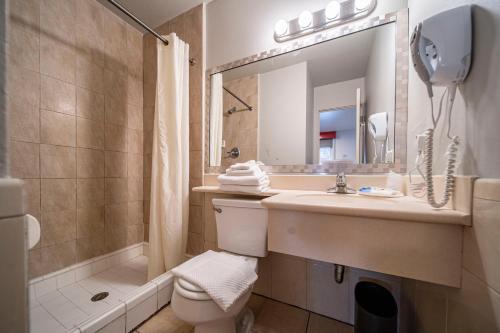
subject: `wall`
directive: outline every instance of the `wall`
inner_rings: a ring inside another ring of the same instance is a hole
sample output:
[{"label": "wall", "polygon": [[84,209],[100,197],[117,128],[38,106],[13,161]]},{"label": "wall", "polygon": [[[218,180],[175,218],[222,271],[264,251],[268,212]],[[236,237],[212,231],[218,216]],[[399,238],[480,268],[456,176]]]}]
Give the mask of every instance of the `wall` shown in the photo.
[{"label": "wall", "polygon": [[8,141],[7,134],[7,128],[6,123],[7,119],[5,98],[6,86],[6,59],[7,33],[7,2],[2,0],[0,3],[0,75],[0,177],[4,177],[8,175],[7,150]]},{"label": "wall", "polygon": [[473,228],[465,228],[463,248],[462,287],[458,289],[445,287],[417,281],[413,286],[413,307],[414,311],[413,324],[414,332],[437,333],[467,333],[471,332],[492,333],[500,333],[500,269],[498,263],[500,252],[498,245],[498,240],[500,236],[500,221],[498,217],[500,213],[500,181],[496,179],[481,179],[475,182],[473,205]]},{"label": "wall", "polygon": [[[190,153],[190,188],[202,185],[202,174],[203,170],[202,147],[203,128],[202,121],[202,89],[204,84],[203,65],[204,56],[203,51],[203,5],[200,5],[159,26],[156,31],[165,35],[174,32],[190,46],[190,58],[196,59],[196,64],[189,69],[189,105],[190,141],[189,145]],[[156,47],[157,39],[147,33],[144,37],[144,198],[145,240],[149,239],[149,205],[151,177],[151,156],[156,87]],[[201,240],[202,206],[202,199],[199,194],[191,193],[190,200],[188,244],[187,253],[193,253],[199,250],[203,245]]]},{"label": "wall", "polygon": [[[374,113],[383,112],[388,112],[388,147],[393,147],[394,139],[395,92],[396,87],[395,76],[396,64],[395,24],[389,24],[376,29],[365,77],[367,106],[366,113],[367,118]],[[368,145],[366,145],[368,161],[373,162],[372,160],[374,147],[370,138],[369,132],[367,132]]]},{"label": "wall", "polygon": [[305,164],[306,154],[307,94],[307,78],[308,74],[306,61],[298,64],[271,71],[260,75],[260,92],[259,143],[259,160],[265,164],[274,165],[282,165]]},{"label": "wall", "polygon": [[140,33],[93,0],[10,1],[10,41],[8,57],[8,77],[9,83],[8,100],[11,173],[13,177],[24,179],[28,212],[41,221],[41,241],[29,254],[29,277],[39,276],[143,240],[142,199],[142,37]]},{"label": "wall", "polygon": [[[464,174],[474,174],[484,177],[500,177],[500,156],[497,145],[499,138],[498,124],[500,123],[500,114],[497,109],[500,104],[500,95],[497,90],[500,85],[500,58],[496,55],[500,54],[500,2],[492,0],[459,0],[455,1],[415,0],[409,0],[410,33],[416,24],[427,17],[446,9],[465,4],[474,4],[473,13],[474,26],[473,31],[473,61],[471,70],[465,84],[458,90],[453,115],[453,127],[452,134],[461,136],[462,148],[465,154],[458,172]],[[413,69],[409,69],[408,159],[409,167],[414,164],[416,149],[415,136],[431,126],[430,108],[425,87]],[[435,152],[439,163],[434,168],[438,174],[443,170],[445,161],[443,156],[448,142],[439,141],[439,147]],[[436,90],[435,95],[439,97],[442,90]],[[439,132],[436,137],[444,137]],[[436,106],[439,98],[435,98]]]},{"label": "wall", "polygon": [[344,130],[340,131],[336,131],[335,148],[335,155],[334,159],[345,160],[349,160],[354,161],[356,158],[356,130]]},{"label": "wall", "polygon": [[[227,115],[227,110],[235,106],[237,110],[245,108],[245,106],[227,92],[223,92],[223,108],[224,112],[223,123],[223,140],[225,140],[226,146],[223,153],[221,165],[224,169],[234,163],[257,159],[258,141],[259,98],[259,80],[258,75],[252,75],[224,83],[224,86],[234,93],[245,102],[252,106],[252,111],[237,112],[231,115]],[[234,147],[240,148],[240,157],[236,159],[226,158],[225,151],[229,151]]]},{"label": "wall", "polygon": [[[278,44],[274,40],[273,35],[275,22],[282,18],[288,20],[296,17],[304,10],[316,11],[324,8],[331,0],[312,0],[308,1],[294,0],[255,0],[251,1],[241,0],[215,0],[207,4],[207,69],[252,55],[270,49],[286,45],[287,43]],[[407,0],[386,0],[378,2],[377,7],[371,15],[375,16],[407,7]],[[291,40],[288,44],[295,42]]]}]

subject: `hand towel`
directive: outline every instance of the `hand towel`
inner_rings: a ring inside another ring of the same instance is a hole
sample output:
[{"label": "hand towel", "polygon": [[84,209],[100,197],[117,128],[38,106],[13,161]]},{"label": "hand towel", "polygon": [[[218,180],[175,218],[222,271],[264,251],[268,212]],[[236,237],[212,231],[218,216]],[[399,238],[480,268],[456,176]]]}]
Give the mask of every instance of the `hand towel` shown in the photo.
[{"label": "hand towel", "polygon": [[209,250],[172,269],[173,275],[183,279],[202,288],[214,301],[226,313],[239,297],[249,290],[257,279],[257,275],[255,271],[255,258],[250,258],[231,254],[223,252],[216,252]]},{"label": "hand towel", "polygon": [[256,185],[252,186],[244,185],[235,185],[221,184],[219,188],[222,191],[234,192],[238,192],[254,194],[258,194],[264,192],[266,192],[271,188],[267,185]]},{"label": "hand towel", "polygon": [[249,161],[242,163],[236,163],[230,166],[230,169],[233,170],[249,170],[251,167],[256,166],[263,165],[263,163],[258,161],[257,162],[254,160],[249,160]]},{"label": "hand towel", "polygon": [[263,184],[269,185],[269,178],[265,175],[259,176],[261,177],[253,176],[231,176],[223,174],[222,174],[217,177],[217,179],[220,184],[237,185],[265,185]]},{"label": "hand towel", "polygon": [[233,176],[259,176],[257,177],[267,174],[257,165],[255,165],[246,170],[233,170],[230,168],[226,169],[226,175]]}]

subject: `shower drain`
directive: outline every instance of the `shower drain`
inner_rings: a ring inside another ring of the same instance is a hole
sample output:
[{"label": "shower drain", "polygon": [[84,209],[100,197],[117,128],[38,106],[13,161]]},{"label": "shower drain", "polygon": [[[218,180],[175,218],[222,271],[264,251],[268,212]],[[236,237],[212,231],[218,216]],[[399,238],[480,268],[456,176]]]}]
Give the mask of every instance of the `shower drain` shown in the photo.
[{"label": "shower drain", "polygon": [[100,301],[106,298],[109,294],[108,292],[102,292],[98,293],[93,296],[92,295],[91,301],[94,302]]}]

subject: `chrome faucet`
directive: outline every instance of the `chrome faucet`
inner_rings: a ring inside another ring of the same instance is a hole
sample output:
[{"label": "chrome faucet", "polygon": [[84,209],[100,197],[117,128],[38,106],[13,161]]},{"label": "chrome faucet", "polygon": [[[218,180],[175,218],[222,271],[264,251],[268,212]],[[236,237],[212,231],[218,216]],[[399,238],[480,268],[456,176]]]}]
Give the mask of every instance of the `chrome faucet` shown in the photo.
[{"label": "chrome faucet", "polygon": [[350,194],[354,194],[358,192],[354,189],[350,188],[347,185],[346,177],[344,173],[345,172],[341,172],[337,174],[336,181],[336,186],[331,188],[327,189],[327,193]]}]

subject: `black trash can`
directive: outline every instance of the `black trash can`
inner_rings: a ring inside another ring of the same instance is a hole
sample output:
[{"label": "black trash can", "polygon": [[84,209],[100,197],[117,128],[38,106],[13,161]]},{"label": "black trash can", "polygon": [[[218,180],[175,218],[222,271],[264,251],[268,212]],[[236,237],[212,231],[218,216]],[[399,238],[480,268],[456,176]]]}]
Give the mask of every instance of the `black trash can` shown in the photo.
[{"label": "black trash can", "polygon": [[398,313],[397,304],[391,293],[385,288],[375,283],[366,281],[363,281],[356,284],[355,291],[355,299],[356,303],[355,310],[355,333],[397,333],[397,315]]}]

